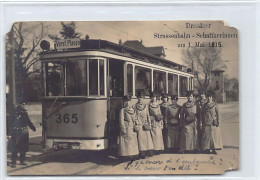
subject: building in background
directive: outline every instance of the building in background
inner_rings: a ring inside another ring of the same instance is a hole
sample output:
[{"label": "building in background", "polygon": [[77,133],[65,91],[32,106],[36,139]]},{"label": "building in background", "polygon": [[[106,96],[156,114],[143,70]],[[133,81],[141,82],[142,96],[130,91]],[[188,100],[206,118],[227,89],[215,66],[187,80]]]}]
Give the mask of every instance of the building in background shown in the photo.
[{"label": "building in background", "polygon": [[215,99],[216,102],[219,103],[226,103],[226,99],[224,83],[224,72],[226,71],[222,70],[219,70],[217,69],[212,71],[212,74],[209,86],[209,88],[207,89],[214,90],[216,94]]}]

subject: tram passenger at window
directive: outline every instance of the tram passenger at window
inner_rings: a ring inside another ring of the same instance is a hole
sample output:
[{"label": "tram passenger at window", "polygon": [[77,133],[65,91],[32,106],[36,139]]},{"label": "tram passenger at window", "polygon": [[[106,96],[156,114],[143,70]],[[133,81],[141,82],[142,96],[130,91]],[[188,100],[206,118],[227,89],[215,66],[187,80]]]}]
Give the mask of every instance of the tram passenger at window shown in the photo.
[{"label": "tram passenger at window", "polygon": [[195,152],[197,151],[199,147],[198,147],[197,128],[197,117],[198,113],[197,111],[197,107],[194,101],[194,92],[192,91],[187,91],[186,94],[188,100],[185,104],[184,102],[181,112],[181,126],[180,145],[180,151],[183,152],[190,152],[194,151]]},{"label": "tram passenger at window", "polygon": [[151,132],[154,148],[154,154],[160,154],[161,151],[164,150],[164,145],[162,133],[163,125],[163,116],[162,116],[159,104],[157,103],[157,99],[153,91],[150,94],[150,98],[151,100],[148,105],[149,107],[149,111],[151,122],[152,128]]},{"label": "tram passenger at window", "polygon": [[138,145],[139,150],[140,154],[139,154],[142,159],[146,157],[144,156],[152,156],[154,147],[151,135],[151,123],[148,109],[147,105],[143,103],[145,96],[144,98],[144,93],[143,91],[139,91],[137,94],[138,101],[134,106],[136,114],[136,120],[140,128],[139,129],[137,133]]},{"label": "tram passenger at window", "polygon": [[167,150],[170,152],[174,152],[174,153],[178,152],[180,143],[180,124],[181,110],[181,106],[177,104],[178,100],[178,96],[176,95],[172,95],[171,98],[172,102],[173,103],[168,106],[167,117]]},{"label": "tram passenger at window", "polygon": [[198,127],[197,126],[198,133],[198,141],[200,149],[201,149],[202,133],[202,110],[203,106],[207,103],[208,99],[206,97],[205,92],[202,88],[201,90],[199,90],[197,103],[198,113],[199,117],[198,115],[198,125],[197,123]]},{"label": "tram passenger at window", "polygon": [[206,153],[210,153],[216,154],[216,150],[221,149],[223,148],[222,141],[221,127],[221,123],[218,106],[213,100],[214,92],[208,92],[207,95],[208,98],[208,102],[203,106],[202,111],[202,119],[203,123],[202,128],[202,148]]},{"label": "tram passenger at window", "polygon": [[162,102],[160,105],[161,112],[163,116],[163,120],[164,126],[162,133],[163,133],[164,149],[167,149],[167,145],[166,147],[167,141],[167,109],[169,104],[168,103],[168,95],[164,93],[163,92],[161,96]]},{"label": "tram passenger at window", "polygon": [[131,96],[127,95],[128,96],[123,96],[123,107],[120,111],[119,117],[120,123],[120,135],[119,140],[120,138],[119,145],[119,156],[120,156],[126,159],[126,160],[131,159],[137,158],[138,154],[139,154],[137,138],[137,134],[134,130],[135,120],[135,111],[131,105]]}]

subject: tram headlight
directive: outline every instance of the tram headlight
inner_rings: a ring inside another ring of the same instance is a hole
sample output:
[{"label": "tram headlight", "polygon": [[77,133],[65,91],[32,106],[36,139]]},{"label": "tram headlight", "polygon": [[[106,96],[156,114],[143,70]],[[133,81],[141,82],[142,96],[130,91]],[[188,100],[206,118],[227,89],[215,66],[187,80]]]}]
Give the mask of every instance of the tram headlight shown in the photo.
[{"label": "tram headlight", "polygon": [[42,42],[41,40],[40,47],[44,50],[49,50],[50,48],[50,43],[48,41],[44,40]]}]

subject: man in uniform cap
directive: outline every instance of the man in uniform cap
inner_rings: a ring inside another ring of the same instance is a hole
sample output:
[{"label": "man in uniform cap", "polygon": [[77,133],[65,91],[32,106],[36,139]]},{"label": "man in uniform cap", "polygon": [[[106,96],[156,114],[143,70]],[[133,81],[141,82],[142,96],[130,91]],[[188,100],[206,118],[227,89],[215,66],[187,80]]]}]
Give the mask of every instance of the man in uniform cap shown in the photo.
[{"label": "man in uniform cap", "polygon": [[17,104],[14,114],[13,124],[11,132],[11,140],[10,147],[9,147],[12,154],[12,162],[11,167],[14,168],[16,167],[17,153],[20,153],[20,164],[22,165],[26,165],[24,161],[25,161],[26,153],[29,149],[29,134],[27,126],[29,126],[33,131],[37,131],[35,127],[30,120],[27,112],[25,108],[24,109],[25,103],[26,102],[19,102],[21,103]]}]

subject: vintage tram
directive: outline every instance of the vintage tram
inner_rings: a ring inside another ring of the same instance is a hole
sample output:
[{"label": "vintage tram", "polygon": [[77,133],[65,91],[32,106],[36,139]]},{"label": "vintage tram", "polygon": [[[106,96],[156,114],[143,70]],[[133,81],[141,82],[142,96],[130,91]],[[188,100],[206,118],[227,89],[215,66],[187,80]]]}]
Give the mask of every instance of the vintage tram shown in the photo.
[{"label": "vintage tram", "polygon": [[47,47],[44,51],[40,53],[40,58],[42,66],[42,73],[44,94],[42,104],[43,138],[43,144],[49,148],[67,145],[76,148],[90,150],[102,150],[117,146],[117,139],[119,135],[119,125],[118,118],[120,109],[122,106],[122,95],[131,94],[133,98],[133,103],[136,103],[136,95],[138,91],[143,90],[147,96],[147,103],[150,90],[158,94],[163,92],[178,95],[180,104],[184,103],[185,94],[186,90],[193,89],[193,75],[185,67],[181,65],[149,53],[137,49],[103,40],[91,40],[68,39],[55,44],[55,49],[51,50]]}]

